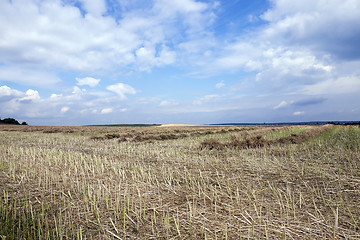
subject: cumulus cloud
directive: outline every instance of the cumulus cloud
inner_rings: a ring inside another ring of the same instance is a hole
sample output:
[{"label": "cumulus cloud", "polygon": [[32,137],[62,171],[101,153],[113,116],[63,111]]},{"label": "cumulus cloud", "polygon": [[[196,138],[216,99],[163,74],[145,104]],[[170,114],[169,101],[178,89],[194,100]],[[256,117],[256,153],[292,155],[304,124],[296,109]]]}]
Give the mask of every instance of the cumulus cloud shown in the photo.
[{"label": "cumulus cloud", "polygon": [[303,111],[297,111],[293,113],[294,116],[298,116],[303,115],[306,113]]},{"label": "cumulus cloud", "polygon": [[[360,62],[359,36],[360,30],[359,2],[352,0],[296,0],[290,1],[272,0],[269,8],[262,16],[249,15],[248,21],[255,22],[253,28],[229,33],[226,28],[220,28],[213,22],[219,20],[216,9],[222,10],[222,4],[216,1],[179,0],[169,1],[164,0],[142,1],[68,0],[62,1],[14,0],[0,2],[0,82],[5,86],[0,86],[0,112],[9,111],[30,116],[65,116],[70,110],[84,115],[110,112],[117,113],[130,109],[132,114],[135,105],[145,105],[158,111],[170,111],[172,105],[183,104],[173,100],[162,100],[161,93],[156,96],[142,95],[133,103],[119,107],[118,102],[139,91],[124,83],[110,84],[107,80],[125,76],[128,81],[140,71],[150,73],[156,68],[172,65],[176,68],[174,74],[189,72],[186,76],[208,76],[225,75],[227,88],[220,91],[232,90],[221,95],[207,95],[184,104],[183,111],[220,110],[250,106],[254,109],[266,108],[269,112],[284,108],[289,111],[276,111],[279,115],[292,113],[299,116],[306,113],[298,110],[304,109],[309,117],[317,104],[345,102],[351,102],[351,109],[355,109],[356,101],[351,100],[360,90],[360,71],[358,67]],[[209,91],[224,87],[224,82],[201,86],[203,91]],[[76,78],[75,84],[65,80],[72,74],[86,78]],[[43,87],[56,87],[55,91],[45,93]],[[105,91],[99,85],[100,80],[89,76],[101,76]],[[20,91],[12,88],[21,85],[21,89],[30,89]],[[173,70],[166,69],[165,74]],[[248,96],[239,100],[244,94]]]},{"label": "cumulus cloud", "polygon": [[309,51],[292,49],[287,47],[274,47],[268,44],[257,44],[241,43],[242,42],[229,45],[223,55],[216,60],[211,64],[212,70],[216,69],[221,71],[236,70],[252,71],[257,72],[256,81],[265,81],[274,85],[273,83],[281,84],[285,81],[291,80],[299,82],[310,81],[313,79],[326,76],[331,72],[333,66],[331,66],[317,57]]},{"label": "cumulus cloud", "polygon": [[264,37],[283,44],[295,46],[305,46],[315,51],[321,51],[335,55],[339,58],[348,59],[360,59],[360,50],[358,46],[360,31],[360,25],[355,23],[360,22],[360,2],[352,0],[333,0],[329,1],[323,0],[318,1],[306,0],[298,0],[290,1],[274,0],[272,8],[262,15],[262,18],[271,24],[264,32]]},{"label": "cumulus cloud", "polygon": [[[7,24],[0,24],[0,30],[2,37],[0,44],[0,61],[7,64],[16,64],[33,67],[43,66],[68,70],[78,70],[90,72],[105,69],[114,69],[120,67],[127,67],[142,71],[149,71],[153,67],[162,66],[174,63],[176,59],[176,49],[180,44],[191,41],[194,37],[192,33],[206,31],[203,23],[207,23],[210,19],[214,17],[208,4],[192,0],[180,1],[171,1],[157,0],[146,5],[140,9],[116,9],[121,18],[107,14],[106,0],[80,0],[80,7],[73,6],[73,1],[39,1],[35,0],[23,1],[0,1],[0,22]],[[83,9],[87,14],[81,14]],[[179,29],[179,25],[185,26]],[[56,80],[53,76],[52,81]]]},{"label": "cumulus cloud", "polygon": [[175,51],[171,51],[168,47],[162,45],[162,49],[156,53],[155,46],[145,46],[147,47],[142,47],[138,49],[137,49],[135,53],[138,64],[138,70],[150,72],[152,67],[157,66],[161,66],[170,64],[174,62],[176,57],[176,55]]},{"label": "cumulus cloud", "polygon": [[62,107],[60,111],[61,113],[65,113],[65,112],[69,111],[70,108],[68,107]]},{"label": "cumulus cloud", "polygon": [[11,88],[5,85],[1,86],[0,87],[0,100],[4,101],[8,101],[14,99],[18,100],[17,101],[25,103],[26,102],[31,102],[31,101],[35,102],[41,99],[38,91],[30,89],[28,89],[25,93]]},{"label": "cumulus cloud", "polygon": [[[83,16],[78,8],[70,5],[63,4],[59,1],[1,1],[0,8],[0,18],[1,22],[7,22],[7,25],[0,25],[0,30],[3,36],[0,46],[1,60],[6,63],[17,63],[29,64],[37,66],[46,66],[78,70],[87,70],[95,68],[102,68],[112,60],[111,55],[119,55],[124,57],[137,45],[135,40],[132,45],[131,33],[127,34],[122,30],[118,28],[114,20],[105,17],[97,18],[88,15]],[[86,1],[86,6],[90,5],[92,1]],[[120,35],[129,37],[118,38]],[[123,49],[119,51],[119,47]],[[111,48],[114,52],[110,52]]]},{"label": "cumulus cloud", "polygon": [[84,78],[76,78],[77,83],[78,81],[77,85],[81,86],[86,85],[91,86],[89,87],[93,87],[97,86],[100,81],[100,79],[96,79],[91,77],[86,77]]},{"label": "cumulus cloud", "polygon": [[221,50],[213,54],[217,58],[211,58],[206,62],[200,62],[204,70],[211,74],[225,73],[231,71],[253,72],[257,77],[253,78],[263,87],[271,91],[276,90],[283,90],[297,85],[302,86],[316,84],[325,80],[353,74],[354,67],[344,70],[344,61],[353,60],[360,59],[360,50],[358,46],[358,40],[360,36],[360,17],[358,13],[360,9],[360,3],[352,0],[313,1],[309,0],[303,1],[290,1],[274,0],[268,11],[260,17],[269,24],[246,35],[239,36],[236,40],[225,44]]},{"label": "cumulus cloud", "polygon": [[257,46],[253,43],[246,41],[236,41],[238,42],[227,44],[223,50],[220,54],[211,65],[211,69],[218,71],[219,70],[244,69],[248,65],[250,61],[254,62],[255,61],[261,60],[262,49]]},{"label": "cumulus cloud", "polygon": [[116,83],[118,84],[111,85],[106,88],[108,90],[114,92],[119,96],[121,100],[125,100],[127,99],[126,94],[136,94],[136,90],[132,87],[129,85],[122,83]]},{"label": "cumulus cloud", "polygon": [[9,87],[5,85],[1,86],[0,87],[0,99],[10,99],[14,97],[18,97],[23,95],[23,93],[17,90],[13,89],[12,89]]},{"label": "cumulus cloud", "polygon": [[25,94],[26,95],[18,100],[24,102],[29,101],[35,101],[40,100],[39,92],[35,90],[29,89],[28,89]]},{"label": "cumulus cloud", "polygon": [[101,114],[108,114],[113,112],[113,108],[105,108],[101,110]]},{"label": "cumulus cloud", "polygon": [[57,94],[53,93],[52,95],[51,93],[50,99],[51,99],[55,100],[60,98],[64,95],[60,94]]},{"label": "cumulus cloud", "polygon": [[319,57],[308,49],[302,48],[295,48],[288,46],[275,45],[271,42],[267,42],[259,37],[251,40],[245,39],[241,39],[236,42],[228,44],[219,55],[216,59],[212,59],[203,67],[210,75],[222,73],[224,74],[231,73],[248,73],[256,83],[259,90],[263,89],[269,92],[280,91],[288,91],[295,86],[300,86],[306,84],[312,84],[337,74],[335,63],[323,56]]},{"label": "cumulus cloud", "polygon": [[20,91],[9,87],[4,85],[5,86],[0,86],[0,114],[17,114],[21,113],[22,115],[29,116],[39,116],[42,114],[38,110],[32,107],[33,105],[42,104],[42,100],[39,95],[38,91],[29,89],[25,92]]},{"label": "cumulus cloud", "polygon": [[77,95],[83,95],[86,91],[86,89],[80,89],[79,87],[75,86],[73,88],[72,94]]},{"label": "cumulus cloud", "polygon": [[[5,86],[0,86],[0,115],[10,115],[29,118],[46,117],[64,117],[71,110],[85,116],[95,114],[108,114],[114,112],[118,103],[118,98],[114,98],[109,92],[96,92],[86,91],[76,86],[61,93],[53,93],[47,98],[41,98],[39,93],[37,90],[29,89],[25,92],[14,89],[4,85]],[[123,112],[127,111],[127,107],[121,107],[118,112]]]}]

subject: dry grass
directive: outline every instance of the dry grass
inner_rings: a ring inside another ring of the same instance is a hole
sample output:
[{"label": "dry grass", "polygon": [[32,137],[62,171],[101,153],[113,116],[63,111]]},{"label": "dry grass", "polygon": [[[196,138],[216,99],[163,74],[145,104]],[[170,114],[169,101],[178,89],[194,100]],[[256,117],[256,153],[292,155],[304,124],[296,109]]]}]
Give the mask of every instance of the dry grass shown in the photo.
[{"label": "dry grass", "polygon": [[[248,127],[206,127],[132,128],[0,126],[0,238],[13,239],[360,239],[360,129],[356,127]],[[242,143],[256,139],[266,144],[240,147]]]}]

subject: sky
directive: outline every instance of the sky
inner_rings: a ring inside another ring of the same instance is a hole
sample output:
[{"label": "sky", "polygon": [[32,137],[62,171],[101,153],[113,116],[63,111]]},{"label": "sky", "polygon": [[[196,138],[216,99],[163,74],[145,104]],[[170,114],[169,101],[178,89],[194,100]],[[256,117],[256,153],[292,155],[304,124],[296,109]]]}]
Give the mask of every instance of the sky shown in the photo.
[{"label": "sky", "polygon": [[150,0],[0,0],[0,119],[11,117],[32,125],[77,125],[131,123],[178,123],[191,124],[287,122],[308,121],[360,120],[360,0]]}]

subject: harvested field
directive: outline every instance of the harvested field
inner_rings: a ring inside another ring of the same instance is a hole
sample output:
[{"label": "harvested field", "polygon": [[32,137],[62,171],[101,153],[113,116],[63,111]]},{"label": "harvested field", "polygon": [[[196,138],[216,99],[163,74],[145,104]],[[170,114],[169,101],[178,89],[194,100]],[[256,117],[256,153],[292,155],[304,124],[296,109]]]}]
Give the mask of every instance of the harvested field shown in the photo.
[{"label": "harvested field", "polygon": [[[290,131],[299,129],[295,128],[290,129],[288,128],[280,129],[276,129],[279,131],[274,131],[274,129],[267,129],[276,133],[285,130],[291,134],[285,137],[279,137],[274,139],[268,140],[264,139],[262,135],[250,136],[255,134],[253,133],[251,134],[247,133],[248,138],[246,138],[243,140],[239,140],[238,135],[233,136],[232,141],[222,144],[214,139],[208,139],[201,143],[200,149],[210,149],[239,148],[256,148],[269,146],[279,144],[299,144],[311,138],[315,138],[316,137],[323,132],[333,127],[330,125],[326,125],[324,126],[315,128],[311,128],[301,134],[294,134]],[[262,133],[267,131],[261,130]],[[259,133],[258,131],[254,133]]]},{"label": "harvested field", "polygon": [[153,127],[67,127],[16,126],[0,126],[0,239],[360,239],[360,128],[356,126],[177,126]]}]

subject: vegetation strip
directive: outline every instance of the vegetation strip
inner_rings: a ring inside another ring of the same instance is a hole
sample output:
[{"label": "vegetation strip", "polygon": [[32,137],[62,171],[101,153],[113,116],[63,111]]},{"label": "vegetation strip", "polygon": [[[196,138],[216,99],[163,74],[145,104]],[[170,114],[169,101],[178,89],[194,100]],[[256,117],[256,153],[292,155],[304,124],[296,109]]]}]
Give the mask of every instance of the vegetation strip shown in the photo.
[{"label": "vegetation strip", "polygon": [[325,131],[330,129],[333,126],[329,125],[323,125],[325,126],[313,128],[300,135],[294,134],[289,135],[291,136],[281,138],[274,140],[267,140],[263,138],[264,137],[260,135],[253,137],[248,138],[245,140],[241,141],[234,136],[231,142],[224,143],[224,144],[213,138],[205,140],[200,144],[200,150],[207,149],[211,150],[214,149],[220,150],[226,148],[241,148],[239,149],[248,148],[255,148],[269,146],[277,144],[299,144],[310,138],[313,138]]},{"label": "vegetation strip", "polygon": [[[100,140],[119,139],[119,142],[127,141],[140,142],[162,141],[167,140],[172,140],[185,138],[190,137],[195,137],[208,135],[215,134],[221,134],[225,133],[234,132],[244,131],[246,129],[240,127],[235,128],[215,130],[204,129],[200,127],[201,128],[194,128],[190,130],[176,129],[165,130],[163,129],[156,131],[143,132],[143,134],[134,133],[116,134],[118,133],[110,134],[106,134],[103,136],[93,136],[89,139],[96,140]],[[251,130],[254,128],[247,128],[247,130]]]}]

